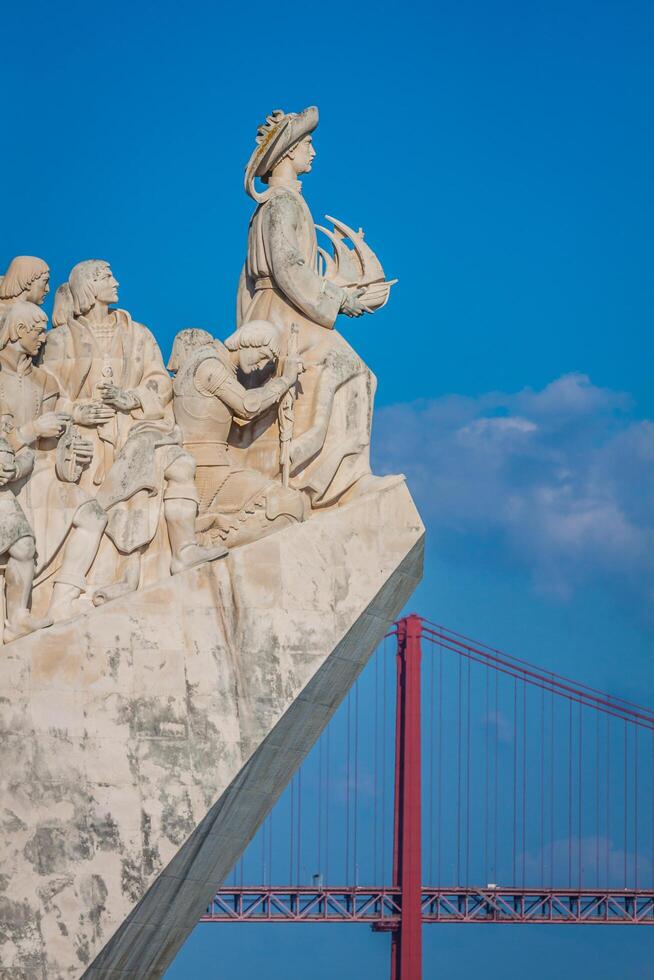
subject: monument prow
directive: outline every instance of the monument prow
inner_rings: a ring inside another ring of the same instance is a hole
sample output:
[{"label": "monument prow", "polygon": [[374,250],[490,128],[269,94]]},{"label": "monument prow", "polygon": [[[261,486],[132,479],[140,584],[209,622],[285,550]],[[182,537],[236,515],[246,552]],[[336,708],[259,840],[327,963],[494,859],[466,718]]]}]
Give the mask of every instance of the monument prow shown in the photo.
[{"label": "monument prow", "polygon": [[424,528],[402,480],[338,508],[233,551],[226,560],[207,563],[105,604],[87,614],[8,644],[0,660],[2,739],[1,905],[4,927],[0,943],[2,967],[35,980],[160,977],[199,919],[216,887],[229,872],[421,578]]}]

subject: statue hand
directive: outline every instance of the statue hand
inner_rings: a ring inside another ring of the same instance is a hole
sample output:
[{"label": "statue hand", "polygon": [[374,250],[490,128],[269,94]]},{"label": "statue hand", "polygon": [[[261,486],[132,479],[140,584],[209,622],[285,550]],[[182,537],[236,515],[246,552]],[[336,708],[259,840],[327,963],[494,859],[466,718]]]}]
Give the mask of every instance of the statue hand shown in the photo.
[{"label": "statue hand", "polygon": [[359,300],[365,291],[365,287],[354,287],[345,291],[345,297],[341,306],[341,312],[350,317],[359,317],[365,312],[372,312]]},{"label": "statue hand", "polygon": [[291,386],[297,381],[299,374],[304,371],[304,366],[301,359],[299,357],[291,355],[286,357],[283,370],[282,376],[287,383]]},{"label": "statue hand", "polygon": [[59,436],[63,431],[66,423],[70,417],[64,413],[48,412],[34,420],[33,425],[36,436],[46,438]]},{"label": "statue hand", "polygon": [[88,439],[81,437],[74,437],[71,443],[71,447],[78,462],[82,464],[86,464],[90,463],[93,457],[93,443]]},{"label": "statue hand", "polygon": [[115,409],[99,401],[90,401],[76,404],[73,409],[73,421],[77,424],[89,427],[98,426],[103,424],[115,416]]},{"label": "statue hand", "polygon": [[17,473],[17,468],[15,463],[11,464],[4,463],[0,468],[0,486],[4,486],[16,479]]},{"label": "statue hand", "polygon": [[110,405],[119,410],[126,411],[130,411],[141,406],[138,397],[133,393],[120,388],[107,381],[98,383],[97,387],[100,393],[101,400],[107,405]]}]

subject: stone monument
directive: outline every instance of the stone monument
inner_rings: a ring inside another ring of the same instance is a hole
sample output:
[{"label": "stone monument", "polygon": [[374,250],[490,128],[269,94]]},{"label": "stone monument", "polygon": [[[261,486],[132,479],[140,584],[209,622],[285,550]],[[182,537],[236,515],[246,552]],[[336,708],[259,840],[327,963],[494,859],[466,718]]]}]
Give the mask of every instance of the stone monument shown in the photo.
[{"label": "stone monument", "polygon": [[401,476],[375,477],[368,461],[376,378],[337,330],[338,316],[368,317],[387,302],[392,285],[361,232],[329,217],[331,228],[316,226],[302,195],[301,177],[312,169],[318,110],[313,107],[296,114],[274,111],[260,129],[245,175],[245,190],[256,202],[238,294],[236,328],[222,341],[202,329],[180,329],[166,370],[155,336],[117,304],[118,284],[107,261],[80,260],[56,291],[51,330],[40,307],[48,293],[49,267],[40,258],[17,257],[0,280],[0,566],[3,609],[0,654],[0,979],[159,978],[329,719],[421,578],[424,529]]}]

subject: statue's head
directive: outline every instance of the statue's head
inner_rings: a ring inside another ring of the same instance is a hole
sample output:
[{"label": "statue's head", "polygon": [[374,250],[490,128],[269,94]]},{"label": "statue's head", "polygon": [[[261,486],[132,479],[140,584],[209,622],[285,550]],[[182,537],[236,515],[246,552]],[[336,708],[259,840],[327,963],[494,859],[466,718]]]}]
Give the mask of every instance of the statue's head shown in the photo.
[{"label": "statue's head", "polygon": [[265,368],[279,357],[281,346],[281,334],[279,328],[272,323],[262,320],[254,320],[242,326],[224,342],[225,347],[232,353],[235,363],[245,375],[250,375]]},{"label": "statue's head", "polygon": [[118,302],[118,282],[113,275],[109,262],[95,259],[81,262],[74,266],[70,274],[68,283],[72,300],[73,313],[77,316],[84,315],[90,311],[96,302],[110,304]]},{"label": "statue's head", "polygon": [[214,342],[212,335],[203,329],[195,328],[187,328],[178,332],[175,338],[170,358],[167,365],[168,370],[175,375],[180,370],[194,351],[198,349]]},{"label": "statue's head", "polygon": [[7,301],[21,300],[39,305],[43,303],[49,291],[49,285],[50,269],[43,259],[31,256],[17,256],[12,259],[5,275],[0,282],[0,299]]},{"label": "statue's head", "polygon": [[313,160],[316,155],[316,151],[313,142],[312,136],[309,134],[305,136],[288,151],[282,159],[288,159],[291,163],[294,172],[298,175],[305,173],[310,172]]},{"label": "statue's head", "polygon": [[11,344],[17,344],[22,351],[32,357],[36,357],[45,341],[45,334],[47,322],[47,316],[38,305],[20,300],[8,305],[2,317],[0,332],[0,350]]},{"label": "statue's head", "polygon": [[299,113],[286,113],[282,110],[274,110],[259,128],[256,139],[257,144],[246,167],[245,178],[245,191],[257,201],[260,197],[254,186],[255,178],[259,177],[264,183],[268,182],[275,169],[285,160],[289,160],[296,176],[310,171],[315,154],[311,136],[318,124],[319,116],[317,107],[311,106]]}]

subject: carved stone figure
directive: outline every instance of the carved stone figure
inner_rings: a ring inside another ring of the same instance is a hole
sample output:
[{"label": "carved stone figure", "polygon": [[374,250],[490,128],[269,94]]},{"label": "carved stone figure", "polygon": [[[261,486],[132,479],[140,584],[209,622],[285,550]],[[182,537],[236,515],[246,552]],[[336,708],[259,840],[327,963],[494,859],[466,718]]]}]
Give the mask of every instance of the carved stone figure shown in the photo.
[{"label": "carved stone figure", "polygon": [[35,569],[36,544],[33,532],[22,509],[16,499],[12,485],[29,473],[33,464],[33,456],[27,449],[17,456],[9,443],[4,437],[0,437],[0,561],[4,567],[4,601],[5,611],[3,637],[5,643],[35,630],[49,626],[52,622],[51,617],[37,617],[30,612],[31,595]]},{"label": "carved stone figure", "polygon": [[[8,636],[83,609],[82,592],[98,604],[187,568],[226,555],[228,547],[244,544],[397,479],[373,477],[368,459],[376,378],[334,326],[340,313],[355,319],[386,304],[392,285],[361,231],[329,217],[332,228],[317,227],[303,198],[301,177],[312,170],[318,110],[311,106],[298,114],[275,110],[258,131],[257,145],[246,168],[245,187],[257,206],[249,226],[247,255],[239,287],[236,332],[223,344],[202,330],[183,330],[177,335],[168,373],[153,334],[118,307],[118,284],[107,261],[80,261],[56,292],[51,330],[45,338],[46,319],[39,309],[49,291],[50,270],[42,258],[15,256],[0,281],[0,441],[0,536],[0,556],[5,555]],[[332,243],[332,254],[318,244],[318,230]]]},{"label": "carved stone figure", "polygon": [[[108,515],[107,535],[121,556],[134,556],[127,564],[114,555],[112,572],[99,570],[95,580],[106,576],[98,598],[104,599],[136,587],[142,579],[141,557],[147,548],[154,568],[152,579],[162,574],[162,556],[173,572],[226,554],[225,548],[203,549],[194,538],[198,498],[194,483],[195,459],[181,447],[181,437],[172,416],[172,382],[166,371],[158,345],[149,330],[121,309],[109,309],[118,300],[118,284],[107,261],[87,260],[73,267],[67,288],[58,290],[59,327],[49,333],[43,357],[44,367],[55,376],[70,400],[73,421],[87,430],[94,449],[93,465],[81,475],[80,484],[93,493]],[[112,589],[104,588],[105,583],[124,576]],[[69,307],[66,323],[61,320],[62,305]]]},{"label": "carved stone figure", "polygon": [[231,547],[251,541],[303,519],[304,505],[300,492],[282,486],[257,470],[239,465],[227,443],[234,419],[248,422],[278,403],[297,380],[299,364],[298,358],[286,360],[281,377],[271,379],[259,387],[247,389],[237,380],[236,367],[249,376],[279,358],[280,331],[268,322],[252,321],[223,345],[204,330],[182,330],[176,337],[168,367],[174,374],[174,411],[176,421],[182,431],[184,448],[192,453],[197,463],[196,481],[200,498],[197,527],[213,542],[223,542]]},{"label": "carved stone figure", "polygon": [[[245,189],[258,205],[250,224],[247,257],[239,288],[237,315],[239,326],[257,318],[271,321],[282,329],[282,349],[287,350],[293,323],[299,328],[299,352],[305,368],[298,390],[293,438],[289,446],[291,485],[308,492],[313,507],[324,507],[370,489],[375,481],[370,472],[369,449],[375,378],[341,335],[333,329],[339,312],[355,318],[384,304],[390,285],[384,281],[373,288],[365,276],[349,285],[340,285],[319,268],[320,252],[313,218],[302,196],[301,175],[310,171],[315,155],[311,134],[318,124],[318,109],[311,107],[298,114],[273,113],[259,131],[258,144],[246,169]],[[279,427],[272,411],[257,429],[257,449],[246,448],[245,457],[249,463],[252,453],[270,476],[277,474]],[[255,189],[256,176],[268,186],[262,194]],[[339,271],[331,259],[330,273]],[[365,303],[369,289],[371,306]]]},{"label": "carved stone figure", "polygon": [[[57,471],[56,441],[65,429],[70,416],[65,413],[66,404],[56,379],[33,363],[44,343],[47,318],[39,306],[20,301],[7,306],[0,333],[0,403],[3,407],[3,430],[19,462],[27,449],[33,465],[22,467],[12,487],[35,535],[36,543],[36,584],[48,582],[48,595],[52,589],[48,616],[58,621],[72,615],[74,602],[86,588],[86,576],[95,557],[107,519],[99,504],[83,489],[75,483],[62,481]],[[75,434],[70,442],[79,466],[87,466],[93,456],[90,441]]]},{"label": "carved stone figure", "polygon": [[50,269],[43,259],[31,256],[18,256],[12,259],[5,275],[0,278],[0,304],[4,305],[19,300],[42,305],[49,291]]}]

